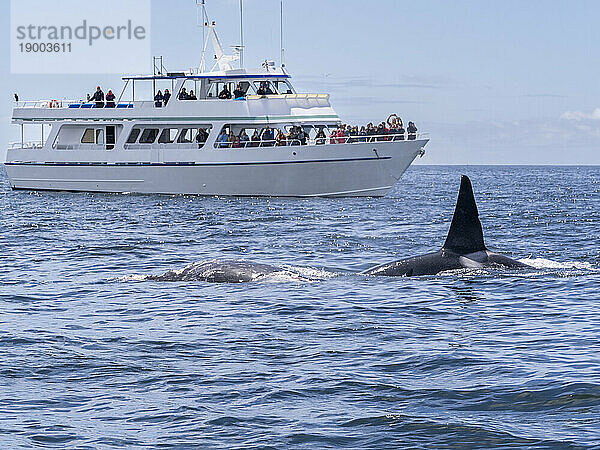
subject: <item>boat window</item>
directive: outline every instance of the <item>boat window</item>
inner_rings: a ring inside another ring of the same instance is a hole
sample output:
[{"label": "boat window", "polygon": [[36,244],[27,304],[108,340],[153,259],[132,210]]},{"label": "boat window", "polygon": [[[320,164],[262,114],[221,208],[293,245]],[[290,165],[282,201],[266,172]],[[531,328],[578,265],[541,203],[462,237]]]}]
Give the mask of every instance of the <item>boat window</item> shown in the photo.
[{"label": "boat window", "polygon": [[197,144],[198,144],[198,148],[202,148],[206,142],[209,136],[212,129],[212,127],[200,127],[196,130],[194,139]]},{"label": "boat window", "polygon": [[[191,79],[187,79],[183,84],[181,89],[177,96],[179,100],[198,100],[198,94],[201,84],[198,80]],[[185,93],[184,91],[185,88]]]},{"label": "boat window", "polygon": [[173,143],[174,142],[179,130],[176,128],[165,128],[161,133],[159,139],[158,138],[158,143],[165,144]]},{"label": "boat window", "polygon": [[96,129],[96,144],[104,144],[104,130],[102,129]]},{"label": "boat window", "polygon": [[210,83],[210,85],[207,96],[209,98],[219,98],[219,94],[220,94],[226,85],[232,96],[234,88],[235,90],[236,83],[232,82],[219,82],[215,81]]},{"label": "boat window", "polygon": [[127,141],[128,144],[132,144],[136,142],[141,132],[141,129],[137,128],[133,128],[127,140]]},{"label": "boat window", "polygon": [[91,144],[95,144],[94,135],[94,129],[90,128],[89,128],[85,130],[81,139],[81,143]]},{"label": "boat window", "polygon": [[288,81],[283,80],[279,80],[273,82],[277,91],[278,92],[282,94],[294,94],[293,89],[291,85]]},{"label": "boat window", "polygon": [[263,81],[255,81],[253,82],[257,93],[258,94],[260,89],[262,85],[262,89],[266,91],[266,95],[275,95],[279,92],[278,91],[271,81],[265,80],[261,80]]},{"label": "boat window", "polygon": [[107,126],[106,129],[106,150],[110,150],[114,149],[114,145],[116,140],[116,130],[115,126]]},{"label": "boat window", "polygon": [[155,141],[159,131],[158,129],[144,129],[140,138],[140,143],[143,144],[151,144]]},{"label": "boat window", "polygon": [[[242,81],[234,84],[234,90],[237,89],[238,85],[242,93],[242,97],[245,97],[247,94],[250,88],[250,82],[246,81]],[[232,95],[233,93],[235,91],[232,91]],[[235,99],[235,94],[234,97]]]},{"label": "boat window", "polygon": [[191,143],[192,141],[192,135],[193,129],[189,128],[187,128],[182,130],[178,138],[177,139],[177,143]]}]

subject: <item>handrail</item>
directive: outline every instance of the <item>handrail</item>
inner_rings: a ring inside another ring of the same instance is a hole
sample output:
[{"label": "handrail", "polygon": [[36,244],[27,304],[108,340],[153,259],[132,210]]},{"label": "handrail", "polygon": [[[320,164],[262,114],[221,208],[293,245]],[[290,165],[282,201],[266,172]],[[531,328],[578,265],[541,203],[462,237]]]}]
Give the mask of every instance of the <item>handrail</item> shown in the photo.
[{"label": "handrail", "polygon": [[128,144],[124,144],[124,148],[127,150],[144,150],[155,149],[176,150],[180,150],[197,149],[205,147],[205,143],[198,143],[188,142],[186,143],[170,143],[166,144],[164,143],[142,144],[138,143]]},{"label": "handrail", "polygon": [[[96,101],[92,100],[76,99],[43,99],[41,100],[34,100],[20,101],[16,102],[16,108],[66,109],[73,108],[96,108]],[[274,94],[264,95],[248,94],[243,98],[249,100],[258,100],[266,98],[271,99],[305,99],[309,100],[320,99],[324,100],[329,99],[330,94],[311,94],[313,93],[299,94]],[[116,108],[133,108],[135,104],[141,106],[145,104],[155,103],[154,100],[118,101],[115,99],[114,103]],[[223,100],[216,97],[208,97],[195,100],[180,100],[183,101],[188,101]],[[107,101],[103,100],[103,108],[107,108]],[[174,100],[173,96],[170,101]]]},{"label": "handrail", "polygon": [[[52,109],[95,108],[96,108],[96,101],[90,101],[79,99],[75,100],[61,99],[63,100],[49,99],[45,100],[22,101],[16,102],[16,108],[24,109],[29,108]],[[115,101],[109,103],[115,104],[114,108],[133,108],[135,103],[140,103],[139,101],[133,102],[119,102]],[[101,103],[103,103],[103,108],[111,109],[114,107],[106,107],[107,102],[106,100]]]},{"label": "handrail", "polygon": [[349,144],[357,144],[373,142],[383,143],[386,142],[395,142],[429,139],[429,133],[417,133],[413,135],[400,135],[390,134],[362,136],[350,136],[338,137],[336,136],[306,139],[304,144],[298,139],[291,139],[287,138],[283,141],[277,140],[279,139],[254,141],[249,140],[244,145],[241,141],[239,147],[235,147],[235,143],[229,142],[223,142],[215,141],[214,148],[244,148],[292,146],[303,146]]},{"label": "handrail", "polygon": [[[240,147],[234,147],[234,143],[226,143],[214,142],[214,148],[246,148],[269,147],[294,146],[313,146],[347,144],[357,144],[373,142],[381,143],[401,141],[392,139],[380,140],[397,136],[389,135],[358,136],[342,137],[332,137],[308,139],[304,145],[297,139],[286,139],[283,145],[276,140],[248,141],[245,145],[240,143]],[[197,149],[205,147],[206,143],[187,142],[185,143],[170,143],[138,144],[140,143],[129,144],[125,143],[123,147],[127,150],[170,149]],[[59,144],[54,147],[58,150],[74,150],[102,148],[108,145],[114,146],[114,144]],[[25,142],[13,142],[8,145],[8,150],[17,149],[40,149],[44,147],[41,141],[29,141]],[[417,133],[414,139],[405,139],[408,140],[420,140],[429,138],[429,133]]]},{"label": "handrail", "polygon": [[38,149],[43,148],[44,144],[40,141],[29,141],[25,142],[13,142],[8,144],[8,148],[9,150],[14,149]]}]

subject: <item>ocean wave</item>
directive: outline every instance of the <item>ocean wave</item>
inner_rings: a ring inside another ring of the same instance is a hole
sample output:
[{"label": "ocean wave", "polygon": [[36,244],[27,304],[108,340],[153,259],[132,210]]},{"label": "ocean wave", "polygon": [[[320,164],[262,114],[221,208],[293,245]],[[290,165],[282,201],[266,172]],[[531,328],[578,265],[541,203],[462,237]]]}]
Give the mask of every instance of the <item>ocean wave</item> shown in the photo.
[{"label": "ocean wave", "polygon": [[596,272],[600,270],[592,265],[591,263],[583,261],[556,261],[544,258],[537,258],[530,257],[526,258],[520,259],[518,261],[537,269],[564,270],[575,270]]}]

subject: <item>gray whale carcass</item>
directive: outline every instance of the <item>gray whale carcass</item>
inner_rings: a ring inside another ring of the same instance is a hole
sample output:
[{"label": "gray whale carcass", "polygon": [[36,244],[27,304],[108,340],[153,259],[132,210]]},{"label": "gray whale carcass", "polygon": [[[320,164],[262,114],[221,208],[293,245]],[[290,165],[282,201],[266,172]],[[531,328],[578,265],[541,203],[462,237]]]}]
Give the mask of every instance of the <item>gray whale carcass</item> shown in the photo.
[{"label": "gray whale carcass", "polygon": [[242,283],[256,281],[276,273],[288,273],[286,270],[265,264],[261,264],[239,261],[214,260],[216,261],[199,262],[191,264],[180,270],[172,270],[160,275],[149,275],[144,278],[149,281],[180,282],[201,281],[213,283]]},{"label": "gray whale carcass", "polygon": [[489,251],[485,246],[482,228],[476,204],[470,179],[463,175],[455,211],[447,238],[442,248],[437,252],[414,257],[397,261],[372,268],[362,273],[367,275],[382,276],[412,276],[435,275],[444,271],[465,268],[473,268],[478,269],[497,266],[512,268],[519,268],[532,267],[500,254]]}]

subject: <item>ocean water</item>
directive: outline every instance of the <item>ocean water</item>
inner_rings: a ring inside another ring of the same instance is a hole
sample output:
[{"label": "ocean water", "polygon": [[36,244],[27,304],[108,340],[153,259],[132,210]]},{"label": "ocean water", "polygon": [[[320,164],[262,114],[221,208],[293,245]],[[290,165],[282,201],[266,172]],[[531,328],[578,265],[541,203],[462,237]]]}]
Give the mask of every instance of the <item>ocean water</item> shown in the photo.
[{"label": "ocean water", "polygon": [[[12,192],[2,171],[0,181],[0,447],[105,448],[600,448],[600,167],[411,167],[397,187],[385,199],[272,199]],[[488,247],[535,266],[535,270],[458,271],[424,278],[374,278],[356,274],[376,264],[439,249],[445,238],[463,172],[472,178]],[[247,284],[144,281],[146,277],[216,258],[278,265],[299,276],[272,276]]]}]

